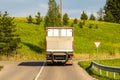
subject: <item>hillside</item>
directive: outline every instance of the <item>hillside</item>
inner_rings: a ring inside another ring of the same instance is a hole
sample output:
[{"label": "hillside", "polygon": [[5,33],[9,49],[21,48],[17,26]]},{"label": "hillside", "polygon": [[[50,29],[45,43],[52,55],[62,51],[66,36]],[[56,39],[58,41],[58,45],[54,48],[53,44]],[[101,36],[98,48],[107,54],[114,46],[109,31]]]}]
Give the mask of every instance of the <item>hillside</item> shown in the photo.
[{"label": "hillside", "polygon": [[75,28],[75,32],[74,30],[75,36],[75,52],[78,53],[96,53],[96,48],[94,44],[94,42],[99,41],[101,42],[99,49],[99,53],[108,53],[112,54],[116,53],[120,53],[120,24],[110,23],[94,21],[86,21],[86,22],[83,28],[79,28],[77,25]]},{"label": "hillside", "polygon": [[[95,21],[86,21],[84,26],[81,29],[76,23],[74,26],[74,49],[76,54],[83,53],[81,54],[91,53],[89,54],[96,53],[96,48],[94,44],[95,41],[100,41],[101,43],[100,47],[99,48],[99,53],[106,53],[113,54],[120,53],[120,24],[112,23],[101,22]],[[23,18],[17,18],[16,17],[15,22],[17,25],[17,32],[20,36],[22,41],[21,48],[19,51],[20,54],[17,55],[19,55],[26,59],[27,56],[27,59],[45,59],[43,58],[45,51],[45,29],[42,21],[41,25],[31,24],[26,23],[25,19]]]},{"label": "hillside", "polygon": [[44,59],[45,47],[45,28],[43,26],[43,22],[41,25],[31,24],[26,23],[26,19],[22,18],[16,18],[15,20],[15,24],[17,24],[17,32],[20,36],[22,44],[21,42],[21,48],[19,50],[20,55],[23,59],[27,60],[25,59],[36,59],[36,60],[40,59]]}]

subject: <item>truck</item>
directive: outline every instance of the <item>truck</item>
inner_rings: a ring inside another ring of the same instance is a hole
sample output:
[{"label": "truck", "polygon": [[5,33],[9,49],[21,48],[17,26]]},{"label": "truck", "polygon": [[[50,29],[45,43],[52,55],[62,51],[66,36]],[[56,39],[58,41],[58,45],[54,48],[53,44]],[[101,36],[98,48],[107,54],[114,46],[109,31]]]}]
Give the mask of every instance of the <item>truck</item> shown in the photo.
[{"label": "truck", "polygon": [[46,60],[47,64],[49,64],[60,63],[58,62],[65,64],[72,64],[72,59],[74,55],[73,52],[74,54],[74,28],[72,27],[47,27],[46,30]]}]

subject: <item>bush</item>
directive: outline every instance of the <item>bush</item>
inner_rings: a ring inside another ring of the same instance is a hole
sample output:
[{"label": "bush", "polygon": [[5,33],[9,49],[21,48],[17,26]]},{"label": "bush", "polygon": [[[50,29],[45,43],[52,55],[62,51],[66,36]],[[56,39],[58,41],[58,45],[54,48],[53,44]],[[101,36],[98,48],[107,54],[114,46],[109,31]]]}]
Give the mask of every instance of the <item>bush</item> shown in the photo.
[{"label": "bush", "polygon": [[96,23],[95,29],[98,29],[98,25]]},{"label": "bush", "polygon": [[83,28],[83,23],[81,22],[80,21],[78,26],[81,28]]},{"label": "bush", "polygon": [[33,23],[33,19],[31,15],[30,14],[27,18],[27,22],[29,23]]},{"label": "bush", "polygon": [[90,24],[89,27],[90,30],[94,25],[95,24]]}]

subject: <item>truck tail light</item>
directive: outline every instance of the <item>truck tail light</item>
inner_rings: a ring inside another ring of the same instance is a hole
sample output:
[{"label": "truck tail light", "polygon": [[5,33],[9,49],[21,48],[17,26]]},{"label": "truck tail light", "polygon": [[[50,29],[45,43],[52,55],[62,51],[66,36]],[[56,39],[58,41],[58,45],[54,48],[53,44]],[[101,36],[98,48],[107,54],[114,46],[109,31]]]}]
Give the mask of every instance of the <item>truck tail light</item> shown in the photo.
[{"label": "truck tail light", "polygon": [[70,57],[71,58],[75,55],[71,54]]},{"label": "truck tail light", "polygon": [[47,53],[46,56],[46,58],[49,58],[50,57]]}]

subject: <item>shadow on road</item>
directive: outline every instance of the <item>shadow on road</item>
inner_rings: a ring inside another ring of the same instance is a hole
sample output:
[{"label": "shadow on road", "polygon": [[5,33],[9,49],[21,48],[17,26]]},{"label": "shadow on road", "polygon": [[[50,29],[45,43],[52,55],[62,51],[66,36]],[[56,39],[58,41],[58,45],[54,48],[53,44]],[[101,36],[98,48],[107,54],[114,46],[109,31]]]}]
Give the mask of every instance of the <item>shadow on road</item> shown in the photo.
[{"label": "shadow on road", "polygon": [[72,64],[67,64],[59,63],[55,63],[53,64],[48,64],[45,66],[72,66]]},{"label": "shadow on road", "polygon": [[39,62],[22,62],[19,64],[17,65],[20,66],[44,66],[42,65],[46,62],[42,62],[38,61]]},{"label": "shadow on road", "polygon": [[[22,62],[19,64],[17,65],[20,66],[43,66],[43,64],[46,62],[42,61],[34,61],[32,62]],[[44,66],[73,66],[71,64],[67,64],[59,63],[55,63],[53,64],[45,64]]]}]

